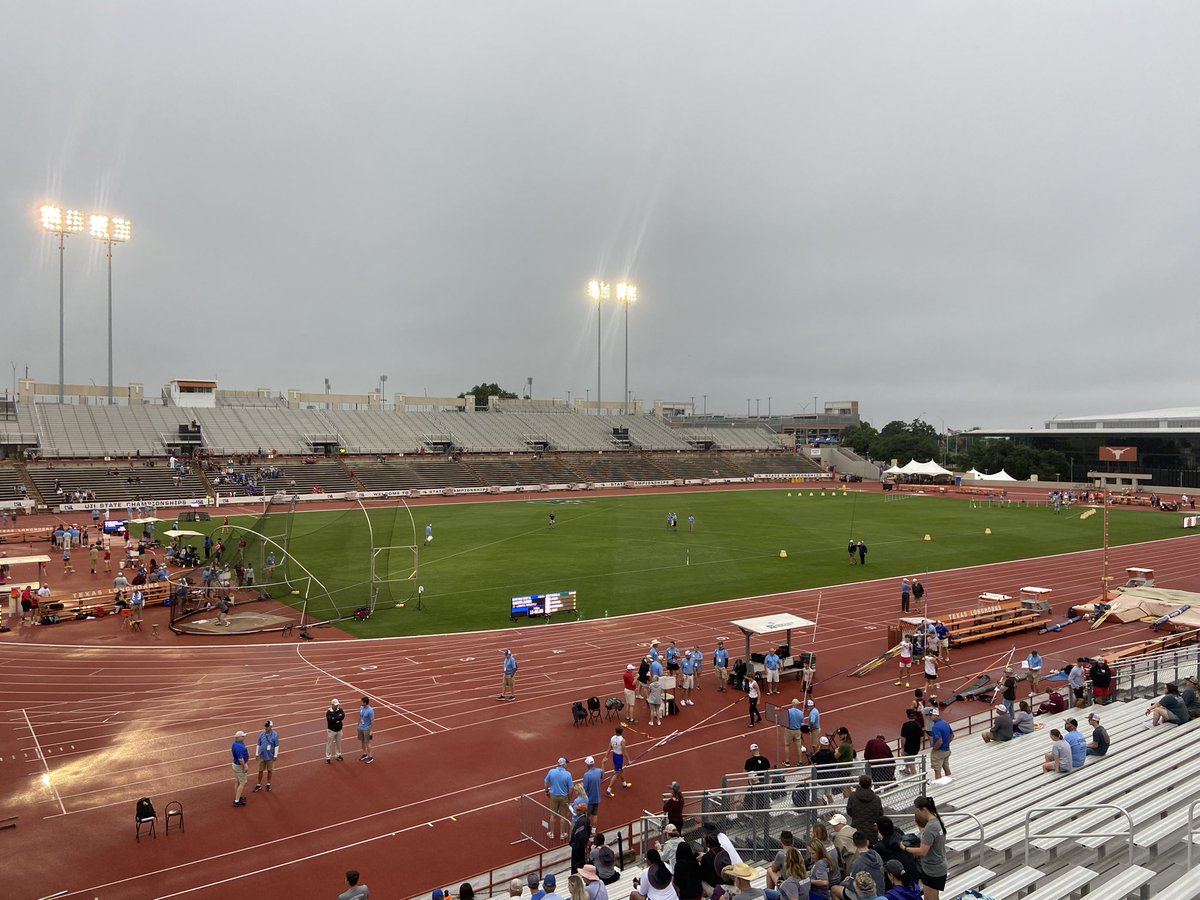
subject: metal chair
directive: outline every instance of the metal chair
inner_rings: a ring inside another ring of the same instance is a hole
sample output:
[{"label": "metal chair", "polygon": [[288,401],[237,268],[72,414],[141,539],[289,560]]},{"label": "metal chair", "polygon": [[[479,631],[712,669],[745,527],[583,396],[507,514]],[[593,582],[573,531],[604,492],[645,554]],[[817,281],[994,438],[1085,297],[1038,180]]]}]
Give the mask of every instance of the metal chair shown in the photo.
[{"label": "metal chair", "polygon": [[601,722],[601,704],[598,696],[592,696],[587,699],[586,704],[589,716],[588,723],[597,722]]},{"label": "metal chair", "polygon": [[164,810],[165,820],[165,830],[167,835],[169,835],[172,819],[177,817],[178,821],[177,826],[179,831],[184,831],[184,814],[181,802],[177,801],[169,801]]}]

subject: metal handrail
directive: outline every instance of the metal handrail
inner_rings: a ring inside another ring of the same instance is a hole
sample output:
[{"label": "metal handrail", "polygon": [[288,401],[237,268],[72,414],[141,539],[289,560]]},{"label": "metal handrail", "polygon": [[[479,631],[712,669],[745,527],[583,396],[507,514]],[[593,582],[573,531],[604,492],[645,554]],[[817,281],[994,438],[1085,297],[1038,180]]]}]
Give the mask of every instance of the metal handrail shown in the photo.
[{"label": "metal handrail", "polygon": [[[1131,814],[1124,808],[1115,804],[1091,804],[1087,805],[1043,806],[1031,808],[1025,812],[1024,830],[1025,834],[1024,845],[1024,862],[1027,867],[1030,862],[1030,841],[1034,838],[1121,837],[1125,837],[1128,848],[1128,862],[1131,867],[1134,863],[1134,824]],[[1031,821],[1035,813],[1067,810],[1078,811],[1093,811],[1101,809],[1110,809],[1125,817],[1128,825],[1128,831],[1100,832],[1091,832],[1082,835],[1077,832],[1063,833],[1031,832]]]},{"label": "metal handrail", "polygon": [[970,847],[963,851],[963,856],[969,858],[969,854],[975,849],[979,849],[981,854],[985,847],[985,830],[982,822],[978,816],[969,812],[957,810],[951,810],[938,813],[943,820],[957,818],[969,819],[973,821],[979,833],[978,841]]},{"label": "metal handrail", "polygon": [[1186,867],[1189,872],[1193,864],[1192,860],[1194,843],[1193,840],[1197,830],[1196,815],[1197,810],[1200,805],[1200,798],[1189,805],[1188,812],[1188,820],[1187,831],[1185,835],[1186,848]]}]

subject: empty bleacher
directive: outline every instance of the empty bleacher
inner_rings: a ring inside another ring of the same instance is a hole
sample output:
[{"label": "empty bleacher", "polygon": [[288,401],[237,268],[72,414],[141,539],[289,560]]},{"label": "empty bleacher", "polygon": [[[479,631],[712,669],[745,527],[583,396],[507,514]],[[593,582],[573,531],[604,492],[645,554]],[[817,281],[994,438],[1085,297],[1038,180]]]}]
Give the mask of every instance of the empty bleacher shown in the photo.
[{"label": "empty bleacher", "polygon": [[651,458],[635,454],[615,452],[574,457],[567,461],[574,472],[579,473],[581,482],[602,482],[653,481],[670,480],[668,473],[655,464]]},{"label": "empty bleacher", "polygon": [[725,453],[725,461],[752,475],[769,474],[783,475],[790,474],[818,474],[824,471],[819,464],[801,454],[793,452],[764,452],[755,454],[735,453]]},{"label": "empty bleacher", "polygon": [[458,459],[435,456],[416,456],[388,459],[382,461],[361,460],[354,462],[356,476],[366,490],[422,490],[477,487],[483,486],[471,468]]},{"label": "empty bleacher", "polygon": [[579,477],[557,456],[514,456],[501,457],[481,456],[468,457],[464,461],[471,470],[476,473],[482,484],[505,486],[523,486],[549,484],[567,484],[579,482]]}]

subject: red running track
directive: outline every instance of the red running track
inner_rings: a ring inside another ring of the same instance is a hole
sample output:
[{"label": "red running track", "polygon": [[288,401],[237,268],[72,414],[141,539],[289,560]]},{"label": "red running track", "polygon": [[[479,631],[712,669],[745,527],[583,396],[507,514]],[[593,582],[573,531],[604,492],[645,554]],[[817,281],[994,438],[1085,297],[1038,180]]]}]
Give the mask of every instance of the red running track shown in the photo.
[{"label": "red running track", "polygon": [[[847,726],[860,742],[878,731],[894,737],[911,692],[894,686],[890,665],[861,680],[829,675],[857,665],[886,648],[886,625],[899,612],[896,579],[580,623],[539,625],[507,632],[362,641],[326,639],[311,643],[126,645],[114,647],[3,643],[0,664],[6,676],[0,694],[0,816],[20,815],[18,828],[0,832],[5,861],[5,897],[36,898],[65,890],[65,896],[114,898],[219,897],[246,892],[262,897],[335,896],[343,887],[343,870],[357,867],[377,897],[409,897],[536,852],[518,839],[516,795],[537,791],[556,756],[603,755],[610,728],[572,728],[567,707],[577,698],[618,694],[624,665],[641,657],[650,638],[700,640],[710,667],[703,691],[663,732],[639,725],[628,754],[635,758],[673,728],[683,733],[632,769],[633,789],[604,802],[600,825],[622,823],[660,805],[662,790],[674,778],[690,789],[741,768],[751,736],[766,737],[764,728],[749,732],[743,706],[712,690],[711,651],[717,636],[732,634],[728,620],[786,610],[818,621],[815,639],[808,629],[794,641],[818,652],[823,727]],[[930,574],[928,598],[935,616],[971,606],[979,592],[1036,584],[1055,588],[1056,615],[1098,593],[1100,554],[1091,552]],[[233,809],[228,747],[234,730],[246,730],[250,747],[269,716],[283,737],[273,793],[250,795],[246,809]],[[326,766],[323,759],[324,709],[335,695],[352,714],[363,693],[374,697],[378,713],[375,765],[361,764],[347,740],[347,761]],[[1165,586],[1200,590],[1200,566],[1188,537],[1111,550],[1111,568],[1152,565]],[[1051,665],[1149,635],[1143,624],[1019,638],[1019,653],[1036,644]],[[151,840],[133,841],[133,807],[137,797],[153,797],[161,816],[167,800],[182,800],[188,830]],[[953,683],[1009,648],[1004,641],[956,653],[942,680]],[[503,646],[511,646],[521,663],[517,703],[496,703]]]}]

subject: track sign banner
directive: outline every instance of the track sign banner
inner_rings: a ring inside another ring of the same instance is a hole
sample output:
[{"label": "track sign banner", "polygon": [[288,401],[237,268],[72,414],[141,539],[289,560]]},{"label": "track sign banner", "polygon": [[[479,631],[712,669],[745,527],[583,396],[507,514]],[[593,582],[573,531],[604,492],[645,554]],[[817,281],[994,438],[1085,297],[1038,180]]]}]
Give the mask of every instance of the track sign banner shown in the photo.
[{"label": "track sign banner", "polygon": [[1120,462],[1124,463],[1137,461],[1137,448],[1130,446],[1121,447],[1101,446],[1099,449],[1099,460],[1105,462]]}]

